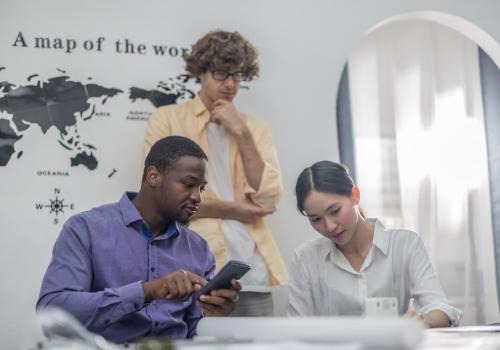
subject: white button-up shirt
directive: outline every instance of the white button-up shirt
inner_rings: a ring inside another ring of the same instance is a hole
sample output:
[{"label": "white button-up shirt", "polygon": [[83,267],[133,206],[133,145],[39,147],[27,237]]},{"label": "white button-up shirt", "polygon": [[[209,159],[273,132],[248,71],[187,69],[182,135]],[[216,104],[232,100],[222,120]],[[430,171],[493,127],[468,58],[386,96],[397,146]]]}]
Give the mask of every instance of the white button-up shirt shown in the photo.
[{"label": "white button-up shirt", "polygon": [[[243,223],[235,220],[221,220],[221,226],[227,251],[228,258],[243,261],[251,264],[252,268],[240,281],[241,282],[243,291],[262,292],[271,292],[271,283],[267,267],[263,257],[257,248],[255,242]],[[215,123],[208,123],[206,128],[207,140],[209,149],[208,176],[208,181],[221,200],[231,202],[235,200],[231,174],[230,160],[229,137],[224,127]]]},{"label": "white button-up shirt", "polygon": [[408,310],[410,299],[414,298],[414,307],[418,313],[426,313],[432,310],[440,310],[447,314],[453,326],[459,325],[462,312],[448,304],[446,298],[423,243],[420,237],[412,231],[387,229],[377,220],[371,221],[375,223],[373,244],[359,272],[355,271],[347,259],[331,240],[323,237],[308,242],[296,249],[290,271],[291,275],[288,316],[331,316],[364,315],[366,297],[395,297],[398,301],[399,314],[403,314]]}]

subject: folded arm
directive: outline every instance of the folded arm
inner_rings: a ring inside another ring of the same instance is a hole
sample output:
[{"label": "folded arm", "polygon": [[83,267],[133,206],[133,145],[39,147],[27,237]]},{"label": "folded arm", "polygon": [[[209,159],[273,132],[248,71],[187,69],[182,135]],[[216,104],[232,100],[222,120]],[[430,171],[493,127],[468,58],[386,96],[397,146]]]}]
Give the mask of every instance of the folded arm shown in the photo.
[{"label": "folded arm", "polygon": [[250,223],[254,222],[258,219],[274,212],[276,208],[263,208],[247,200],[233,201],[232,202],[209,198],[204,199],[200,204],[199,209],[196,215],[196,218],[216,218],[228,220],[236,220],[245,223]]}]

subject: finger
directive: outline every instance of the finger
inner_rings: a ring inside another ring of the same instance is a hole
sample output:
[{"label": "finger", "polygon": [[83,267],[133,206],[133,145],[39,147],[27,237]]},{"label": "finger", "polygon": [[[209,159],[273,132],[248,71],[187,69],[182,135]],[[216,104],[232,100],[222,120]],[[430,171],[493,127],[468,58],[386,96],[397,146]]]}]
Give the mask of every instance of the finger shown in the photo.
[{"label": "finger", "polygon": [[202,278],[201,279],[194,282],[197,285],[204,286],[209,283],[208,282],[206,279]]},{"label": "finger", "polygon": [[210,121],[215,123],[219,125],[221,124],[221,122],[222,118],[217,114],[212,114],[210,118]]},{"label": "finger", "polygon": [[185,278],[184,281],[187,292],[187,297],[190,297],[193,292],[197,290],[196,286],[200,286],[197,288],[201,288],[200,284],[198,284],[195,282],[194,282],[189,278]]},{"label": "finger", "polygon": [[208,303],[204,303],[198,300],[197,302],[197,306],[203,309],[205,315],[209,315],[213,316],[218,315],[226,315],[230,313],[230,311],[223,308],[219,306],[210,304]]},{"label": "finger", "polygon": [[416,312],[413,310],[408,310],[404,315],[405,318],[414,318],[416,316]]},{"label": "finger", "polygon": [[168,292],[166,298],[167,299],[176,299],[178,295],[178,289],[177,284],[174,278],[168,278],[166,285],[167,283]]},{"label": "finger", "polygon": [[207,281],[203,279],[203,280],[196,282],[192,282],[193,289],[196,291],[200,290],[203,287],[207,284],[209,283]]},{"label": "finger", "polygon": [[[191,293],[192,286],[191,282],[186,276],[182,276],[182,277],[175,280],[178,291],[178,295],[177,299],[178,299],[182,300],[187,298]],[[189,283],[189,285],[186,284]]]},{"label": "finger", "polygon": [[188,282],[190,286],[191,290],[190,295],[194,292],[201,290],[203,286],[205,286],[208,282],[207,280],[195,274],[191,273],[188,272]]},{"label": "finger", "polygon": [[165,298],[168,293],[168,287],[166,281],[162,279],[159,279],[157,285],[156,283],[155,292],[155,298],[159,299],[164,298]]},{"label": "finger", "polygon": [[228,301],[232,302],[232,298],[226,298],[222,296],[216,295],[215,295],[214,291],[209,295],[201,295],[199,299],[200,301],[208,304],[217,305],[221,306],[222,305]]},{"label": "finger", "polygon": [[217,314],[222,315],[226,315],[230,313],[234,308],[235,303],[231,300],[230,300],[216,296],[210,295],[204,295],[200,297],[198,302],[202,305],[203,308]]},{"label": "finger", "polygon": [[227,105],[228,104],[232,102],[222,99],[217,99],[213,104],[214,107]]},{"label": "finger", "polygon": [[211,296],[215,298],[227,299],[228,300],[232,302],[236,299],[239,293],[237,290],[231,289],[219,289],[211,292],[210,295]]},{"label": "finger", "polygon": [[222,297],[210,295],[201,295],[198,301],[204,304],[211,305],[209,306],[213,309],[226,309],[231,308],[234,303],[231,299],[227,299]]},{"label": "finger", "polygon": [[210,113],[212,120],[215,116],[219,117],[224,115],[224,110],[225,110],[224,106],[220,105],[214,105],[216,104],[212,105],[212,110],[211,108]]},{"label": "finger", "polygon": [[215,122],[218,117],[218,112],[216,108],[213,108],[210,112],[210,121]]},{"label": "finger", "polygon": [[239,292],[240,290],[241,292],[242,285],[241,287],[241,283],[236,279],[234,278],[231,280],[232,288]]},{"label": "finger", "polygon": [[186,275],[189,280],[194,284],[195,283],[203,286],[207,284],[209,282],[204,278],[199,276],[191,272],[187,271],[186,270]]}]

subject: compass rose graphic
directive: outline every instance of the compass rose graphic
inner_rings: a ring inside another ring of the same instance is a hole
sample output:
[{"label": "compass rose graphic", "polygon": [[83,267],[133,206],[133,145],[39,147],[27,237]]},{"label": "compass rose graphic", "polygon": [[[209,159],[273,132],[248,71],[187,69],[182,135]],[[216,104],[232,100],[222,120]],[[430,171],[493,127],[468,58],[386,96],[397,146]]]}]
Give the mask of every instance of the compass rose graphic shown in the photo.
[{"label": "compass rose graphic", "polygon": [[50,203],[51,204],[46,204],[45,207],[49,207],[50,209],[50,213],[55,213],[56,217],[59,213],[64,213],[64,208],[69,207],[69,205],[65,204],[64,203],[64,199],[59,199],[56,195],[55,199],[49,199]]},{"label": "compass rose graphic", "polygon": [[49,211],[49,214],[55,214],[56,217],[53,220],[54,224],[59,224],[59,219],[58,214],[64,214],[66,210],[74,210],[74,203],[65,204],[65,199],[61,198],[60,193],[60,188],[54,188],[55,197],[53,199],[49,199],[49,203],[36,203],[35,206],[37,210],[42,210],[48,207]]}]

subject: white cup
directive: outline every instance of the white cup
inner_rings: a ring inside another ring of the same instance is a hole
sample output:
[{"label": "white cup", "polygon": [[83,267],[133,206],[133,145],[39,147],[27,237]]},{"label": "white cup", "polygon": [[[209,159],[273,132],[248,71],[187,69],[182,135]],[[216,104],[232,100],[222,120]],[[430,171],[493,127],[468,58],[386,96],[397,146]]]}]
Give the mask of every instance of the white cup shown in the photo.
[{"label": "white cup", "polygon": [[396,298],[392,297],[380,297],[376,298],[366,298],[365,303],[365,315],[368,317],[377,316],[388,316],[393,317],[398,316],[398,302]]}]

